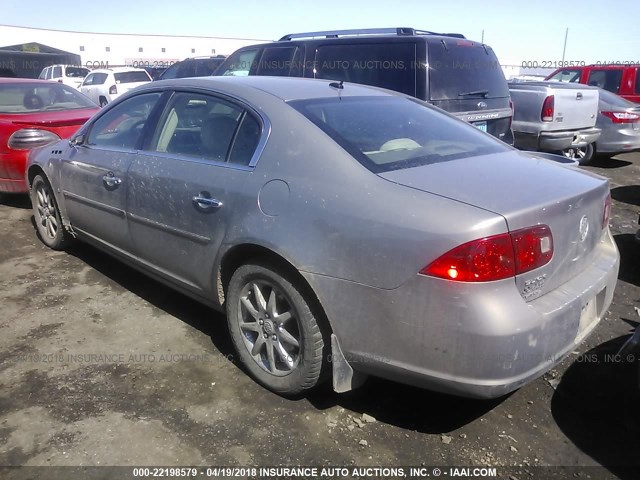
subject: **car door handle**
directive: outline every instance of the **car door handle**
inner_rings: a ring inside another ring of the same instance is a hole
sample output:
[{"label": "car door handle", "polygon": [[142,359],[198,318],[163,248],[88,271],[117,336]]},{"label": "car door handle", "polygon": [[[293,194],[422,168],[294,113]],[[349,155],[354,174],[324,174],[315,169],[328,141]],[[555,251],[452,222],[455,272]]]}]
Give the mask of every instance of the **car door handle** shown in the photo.
[{"label": "car door handle", "polygon": [[115,188],[121,184],[122,180],[119,178],[114,176],[113,172],[109,172],[108,174],[102,177],[103,182],[107,188],[111,189]]},{"label": "car door handle", "polygon": [[214,210],[219,208],[223,206],[223,202],[216,199],[210,197],[207,192],[202,192],[198,195],[193,197],[192,201],[195,207],[199,210],[204,212]]}]

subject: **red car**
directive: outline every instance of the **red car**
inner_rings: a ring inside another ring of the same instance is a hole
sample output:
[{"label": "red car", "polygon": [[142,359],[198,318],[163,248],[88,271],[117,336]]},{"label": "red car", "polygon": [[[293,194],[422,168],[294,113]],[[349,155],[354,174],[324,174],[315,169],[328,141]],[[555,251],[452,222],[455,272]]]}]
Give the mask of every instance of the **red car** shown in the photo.
[{"label": "red car", "polygon": [[27,156],[30,150],[72,135],[99,109],[91,100],[76,90],[63,84],[41,80],[6,78],[0,78],[0,193],[26,193],[28,189],[24,179]]},{"label": "red car", "polygon": [[598,87],[609,91],[635,103],[640,103],[640,65],[636,64],[609,64],[605,65],[592,65],[569,67],[558,69],[553,72],[544,79],[551,80],[581,83]]}]

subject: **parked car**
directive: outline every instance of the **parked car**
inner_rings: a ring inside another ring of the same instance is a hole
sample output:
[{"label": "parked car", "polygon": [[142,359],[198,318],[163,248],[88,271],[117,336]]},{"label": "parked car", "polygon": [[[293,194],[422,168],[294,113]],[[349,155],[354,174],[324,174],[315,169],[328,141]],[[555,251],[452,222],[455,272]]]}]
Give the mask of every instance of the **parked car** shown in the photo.
[{"label": "parked car", "polygon": [[86,95],[102,107],[114,100],[124,93],[138,86],[142,85],[151,81],[151,76],[143,68],[123,67],[116,67],[107,69],[98,69],[91,71],[84,80],[79,90]]},{"label": "parked car", "polygon": [[219,55],[215,56],[193,57],[177,62],[170,66],[159,75],[157,80],[162,80],[180,78],[206,76],[212,75],[217,68],[222,64],[226,57],[223,55]]},{"label": "parked car", "polygon": [[336,391],[346,391],[368,373],[463,396],[496,397],[520,387],[555,365],[594,329],[612,301],[620,259],[608,225],[610,198],[607,179],[513,148],[453,116],[407,95],[336,81],[264,77],[229,78],[203,77],[156,82],[143,86],[102,110],[70,140],[47,146],[31,157],[27,174],[38,232],[44,244],[62,250],[75,237],[105,249],[129,264],[203,302],[225,311],[238,358],[257,381],[279,394],[297,394],[318,384],[331,367]]},{"label": "parked car", "polygon": [[514,109],[513,131],[515,147],[526,150],[556,152],[575,159],[581,164],[587,164],[593,156],[594,146],[600,135],[600,130],[595,127],[598,110],[598,88],[581,85],[566,84],[550,82],[524,82],[508,83]]},{"label": "parked car", "polygon": [[28,189],[24,179],[27,156],[31,149],[68,137],[76,132],[80,126],[98,110],[97,106],[76,90],[66,85],[39,80],[7,78],[0,78],[0,193],[26,193]]},{"label": "parked car", "polygon": [[638,72],[640,69],[640,65],[630,64],[611,64],[609,65],[596,65],[580,66],[557,69],[545,78],[548,80],[580,83],[601,88],[618,95],[628,100],[636,103],[640,102],[640,76]]},{"label": "parked car", "polygon": [[459,33],[437,33],[409,28],[387,28],[332,31],[290,34],[273,43],[243,47],[231,55],[213,75],[228,76],[262,75],[318,78],[357,83],[390,89],[419,98],[443,109],[512,145],[511,120],[512,114],[507,83],[495,53],[488,45],[468,40]]},{"label": "parked car", "polygon": [[640,150],[640,105],[629,101],[608,91],[600,89],[599,94],[599,113],[597,118],[596,127],[601,129],[601,134],[594,146],[597,154],[602,157],[611,157],[617,154],[633,151]]},{"label": "parked car", "polygon": [[78,66],[66,65],[53,65],[44,68],[40,74],[39,79],[54,81],[77,88],[81,85],[85,77],[91,71],[87,68]]}]

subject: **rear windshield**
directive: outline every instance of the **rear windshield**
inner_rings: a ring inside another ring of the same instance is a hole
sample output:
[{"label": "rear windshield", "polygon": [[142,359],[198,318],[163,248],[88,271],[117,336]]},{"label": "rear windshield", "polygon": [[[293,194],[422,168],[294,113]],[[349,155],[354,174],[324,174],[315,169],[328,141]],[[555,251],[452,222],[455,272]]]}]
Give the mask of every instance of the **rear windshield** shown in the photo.
[{"label": "rear windshield", "polygon": [[508,151],[510,147],[466,123],[449,116],[416,100],[402,97],[336,97],[336,98],[293,101],[289,103],[320,128],[372,172],[377,173],[468,157]]},{"label": "rear windshield", "polygon": [[145,71],[132,71],[130,72],[122,72],[114,74],[116,84],[128,83],[145,82],[151,81],[148,75]]},{"label": "rear windshield", "polygon": [[640,107],[640,105],[629,101],[621,97],[606,90],[599,90],[600,99],[603,101],[613,106],[624,108],[636,108]]},{"label": "rear windshield", "polygon": [[76,90],[61,83],[41,84],[19,83],[21,84],[0,84],[0,113],[9,114],[32,113],[36,112],[90,108],[97,107],[91,100]]},{"label": "rear windshield", "polygon": [[65,73],[67,77],[76,78],[83,78],[89,73],[89,69],[80,67],[66,67],[66,69]]},{"label": "rear windshield", "polygon": [[500,98],[509,96],[509,92],[503,71],[492,49],[488,46],[460,39],[446,39],[436,43],[429,43],[429,67],[430,100],[450,100],[472,98]]}]

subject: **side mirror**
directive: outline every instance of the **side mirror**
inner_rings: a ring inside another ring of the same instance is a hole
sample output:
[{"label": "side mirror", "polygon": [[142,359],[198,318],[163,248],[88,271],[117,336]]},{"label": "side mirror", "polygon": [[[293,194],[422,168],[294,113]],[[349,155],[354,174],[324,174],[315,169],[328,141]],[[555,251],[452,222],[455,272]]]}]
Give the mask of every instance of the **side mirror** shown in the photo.
[{"label": "side mirror", "polygon": [[84,135],[80,134],[82,135],[78,135],[69,140],[69,145],[75,147],[79,146],[80,145],[84,142]]}]

